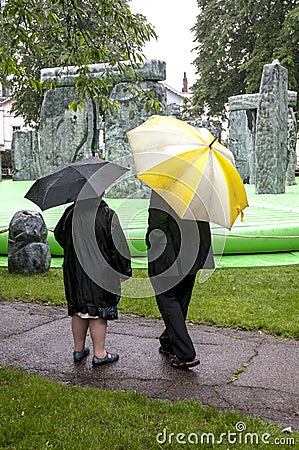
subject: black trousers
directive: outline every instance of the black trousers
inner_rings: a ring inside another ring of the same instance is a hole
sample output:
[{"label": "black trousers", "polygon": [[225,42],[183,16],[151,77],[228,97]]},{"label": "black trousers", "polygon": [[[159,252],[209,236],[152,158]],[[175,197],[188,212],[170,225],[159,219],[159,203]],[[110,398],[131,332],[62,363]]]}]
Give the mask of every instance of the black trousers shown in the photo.
[{"label": "black trousers", "polygon": [[[180,281],[172,288],[162,293],[156,293],[156,301],[166,327],[160,338],[160,343],[162,347],[169,351],[173,351],[178,358],[184,360],[190,360],[194,358],[196,354],[192,341],[190,337],[185,323],[189,305],[196,277],[195,273],[194,275],[188,275]],[[153,283],[153,286],[156,292],[155,286]]]}]

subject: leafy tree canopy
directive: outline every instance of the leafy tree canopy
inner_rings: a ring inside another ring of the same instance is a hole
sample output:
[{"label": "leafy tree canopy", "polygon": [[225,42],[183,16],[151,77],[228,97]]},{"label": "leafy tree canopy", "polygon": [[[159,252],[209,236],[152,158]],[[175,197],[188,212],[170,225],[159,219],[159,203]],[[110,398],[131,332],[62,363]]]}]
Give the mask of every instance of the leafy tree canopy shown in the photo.
[{"label": "leafy tree canopy", "polygon": [[[0,16],[0,81],[10,87],[14,101],[14,109],[16,113],[23,116],[27,124],[38,123],[41,103],[45,91],[56,86],[57,80],[49,82],[40,79],[40,69],[48,67],[58,67],[77,66],[79,75],[75,80],[75,96],[71,105],[73,109],[81,105],[87,95],[96,100],[103,107],[118,107],[109,101],[109,93],[115,80],[115,71],[111,71],[111,67],[117,67],[121,73],[129,73],[133,80],[139,81],[135,70],[144,62],[143,48],[145,43],[153,37],[157,37],[153,27],[148,23],[143,15],[132,13],[127,0],[30,0],[6,0],[2,5]],[[102,62],[107,65],[105,76],[100,78],[90,76],[89,64]],[[159,107],[158,102],[148,93],[143,92],[148,108]]]},{"label": "leafy tree canopy", "polygon": [[220,115],[224,113],[224,106],[229,96],[247,93],[254,93],[259,91],[260,81],[264,64],[270,64],[274,59],[278,59],[282,65],[288,69],[289,75],[289,89],[298,90],[299,83],[298,66],[298,39],[299,7],[296,0],[198,0],[199,12],[196,23],[192,30],[195,36],[197,58],[193,61],[199,78],[192,87],[193,95],[192,115],[196,116],[200,115],[208,108],[210,115]]}]

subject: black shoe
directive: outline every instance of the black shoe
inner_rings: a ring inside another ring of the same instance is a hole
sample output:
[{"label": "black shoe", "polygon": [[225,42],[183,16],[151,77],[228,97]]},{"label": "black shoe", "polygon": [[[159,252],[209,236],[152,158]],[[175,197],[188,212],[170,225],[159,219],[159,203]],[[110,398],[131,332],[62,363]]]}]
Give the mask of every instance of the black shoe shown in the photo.
[{"label": "black shoe", "polygon": [[93,356],[92,364],[93,366],[97,366],[109,363],[112,363],[118,360],[119,359],[119,355],[115,353],[115,354],[107,352],[106,353],[105,357],[101,358],[96,357],[98,356]]},{"label": "black shoe", "polygon": [[159,353],[160,353],[166,356],[173,358],[176,356],[174,352],[171,350],[167,350],[167,349],[162,347],[161,345],[159,348]]},{"label": "black shoe", "polygon": [[200,360],[196,358],[195,358],[192,360],[188,361],[184,360],[180,360],[180,359],[176,357],[171,360],[171,365],[176,368],[182,369],[186,369],[194,367],[200,364]]},{"label": "black shoe", "polygon": [[74,351],[73,354],[74,362],[79,362],[84,358],[89,355],[90,351],[89,348],[84,348],[84,350],[80,352],[78,351]]}]

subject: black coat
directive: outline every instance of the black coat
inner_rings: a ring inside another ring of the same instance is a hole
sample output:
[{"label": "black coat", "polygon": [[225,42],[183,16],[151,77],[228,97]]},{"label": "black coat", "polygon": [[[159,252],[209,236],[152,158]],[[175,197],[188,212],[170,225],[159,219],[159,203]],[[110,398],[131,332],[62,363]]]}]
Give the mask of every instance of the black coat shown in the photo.
[{"label": "black coat", "polygon": [[161,274],[164,276],[176,276],[183,277],[189,274],[195,274],[200,269],[205,268],[210,269],[214,267],[214,261],[212,252],[210,226],[208,222],[185,220],[180,219],[178,216],[161,196],[152,191],[151,199],[149,209],[148,228],[146,236],[146,242],[148,250],[148,272],[150,277]]},{"label": "black coat", "polygon": [[[64,250],[64,260],[63,267],[65,291],[68,307],[68,311],[71,316],[76,312],[87,313],[93,316],[98,315],[98,308],[117,305],[121,292],[120,284],[122,279],[126,279],[132,275],[130,256],[130,252],[116,213],[102,200],[93,214],[92,232],[88,231],[90,218],[87,210],[78,216],[74,204],[67,208],[55,228],[54,233],[56,240]],[[74,217],[83,223],[80,230],[73,227],[75,222]],[[84,201],[87,206],[89,201]],[[91,243],[91,248],[87,245]]]}]

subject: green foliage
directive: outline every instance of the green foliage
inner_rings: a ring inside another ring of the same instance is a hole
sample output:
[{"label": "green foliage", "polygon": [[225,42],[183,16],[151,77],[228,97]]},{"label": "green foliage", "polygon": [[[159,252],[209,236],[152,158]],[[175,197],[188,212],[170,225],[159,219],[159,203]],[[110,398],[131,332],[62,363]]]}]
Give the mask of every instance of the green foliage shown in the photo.
[{"label": "green foliage", "polygon": [[[246,3],[243,11],[251,20],[251,30],[254,37],[254,47],[247,62],[243,66],[247,73],[246,77],[247,87],[246,92],[258,92],[263,66],[265,64],[271,63],[273,59],[279,59],[289,71],[289,85],[290,89],[298,89],[298,73],[297,76],[297,82],[293,83],[296,75],[296,68],[290,64],[289,57],[292,61],[295,57],[298,65],[298,23],[291,19],[295,14],[296,8],[298,13],[298,7],[295,8],[296,3],[292,0],[286,1],[282,0],[278,1],[273,1],[265,0],[258,2],[251,0]],[[290,36],[295,37],[296,45],[290,45]],[[283,45],[288,56],[285,58],[280,49]],[[284,31],[287,27],[289,34]],[[296,36],[296,27],[297,29],[297,39]]]},{"label": "green foliage", "polygon": [[[133,80],[140,82],[135,70],[144,62],[143,45],[156,35],[152,26],[146,22],[146,18],[139,14],[132,14],[127,0],[88,0],[83,2],[79,0],[33,0],[29,3],[25,0],[7,0],[0,11],[0,81],[10,87],[15,102],[14,111],[25,118],[27,124],[38,124],[41,103],[44,93],[49,89],[54,88],[59,80],[59,74],[56,80],[50,82],[40,79],[40,69],[48,67],[64,67],[74,65],[78,67],[78,76],[75,80],[75,96],[72,100],[72,108],[75,109],[88,96],[97,101],[101,108],[117,106],[109,102],[109,93],[116,79],[115,72],[111,67],[116,67],[122,73],[129,73]],[[107,63],[105,74],[100,79],[90,76],[89,63]],[[141,92],[145,102],[153,103],[146,92]]]},{"label": "green foliage", "polygon": [[275,57],[280,60],[281,64],[289,69],[288,80],[289,78],[289,85],[290,89],[298,90],[299,82],[299,72],[298,68],[299,60],[299,48],[298,44],[299,34],[299,4],[294,9],[289,12],[286,16],[278,37],[278,43],[277,48],[274,53]]},{"label": "green foliage", "polygon": [[[168,449],[177,448],[215,448],[225,450],[229,447],[243,450],[256,447],[245,439],[245,431],[241,436],[236,433],[236,424],[240,422],[246,424],[246,433],[253,433],[260,438],[256,448],[265,449],[273,449],[279,447],[272,444],[275,440],[286,443],[283,448],[295,448],[291,445],[299,439],[298,431],[289,436],[282,433],[278,426],[263,421],[257,417],[249,417],[233,411],[220,412],[216,407],[204,407],[200,402],[183,400],[175,402],[152,400],[137,392],[107,391],[95,388],[72,386],[47,380],[39,376],[28,375],[24,371],[2,367],[0,371],[0,401],[1,407],[0,418],[0,447],[18,450],[41,449],[85,450],[89,449],[114,450],[138,450],[142,449],[151,450],[162,448]],[[231,447],[232,438],[238,437],[237,447]],[[223,435],[229,431],[236,434],[230,436],[230,440]],[[268,444],[261,440],[263,435],[268,437]],[[157,443],[157,433],[163,433],[159,437],[161,442]],[[195,440],[195,433],[198,437],[198,444]],[[214,434],[214,443],[210,439]],[[162,443],[165,435],[166,443]],[[187,442],[182,445],[182,439]],[[165,428],[167,435],[163,434]]]},{"label": "green foliage", "polygon": [[224,114],[224,106],[229,96],[241,94],[258,92],[263,66],[270,63],[277,58],[289,71],[289,87],[294,90],[298,89],[298,44],[298,7],[295,0],[214,0],[210,1],[198,0],[198,4],[200,12],[193,30],[197,44],[196,51],[198,55],[194,62],[199,77],[192,88],[193,94],[193,116],[199,116],[207,108],[212,116]]}]

